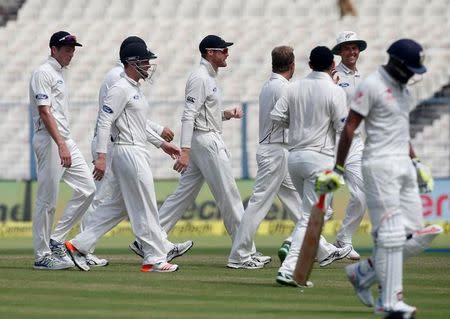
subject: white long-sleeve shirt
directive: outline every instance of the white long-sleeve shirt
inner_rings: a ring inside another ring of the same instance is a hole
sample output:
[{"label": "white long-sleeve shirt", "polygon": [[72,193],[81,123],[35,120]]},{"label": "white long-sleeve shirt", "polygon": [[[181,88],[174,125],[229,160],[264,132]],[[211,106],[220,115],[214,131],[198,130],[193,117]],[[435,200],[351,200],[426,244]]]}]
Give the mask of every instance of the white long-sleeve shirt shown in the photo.
[{"label": "white long-sleeve shirt", "polygon": [[357,90],[351,104],[351,109],[365,117],[365,128],[367,136],[363,153],[363,158],[369,158],[396,155],[409,155],[409,143],[410,139],[409,124],[409,114],[414,106],[414,101],[406,85],[402,85],[388,74],[382,66],[377,71],[372,74],[358,86]]},{"label": "white long-sleeve shirt", "polygon": [[41,106],[49,106],[50,111],[55,120],[60,135],[65,139],[70,138],[69,117],[69,91],[64,78],[63,69],[57,60],[50,56],[46,62],[37,68],[33,73],[31,77],[29,88],[30,107],[34,125],[34,131],[48,131],[40,117],[38,107]]},{"label": "white long-sleeve shirt", "polygon": [[185,91],[185,104],[182,116],[181,141],[181,147],[190,148],[192,136],[194,130],[205,131],[214,131],[220,133],[222,132],[223,111],[222,106],[222,98],[221,91],[216,81],[217,73],[212,66],[206,59],[202,58],[199,67],[194,70],[190,75],[187,81]]},{"label": "white long-sleeve shirt", "polygon": [[335,141],[336,133],[342,130],[347,114],[346,99],[344,91],[334,83],[330,76],[324,72],[317,72],[313,71],[305,78],[288,85],[286,91],[276,104],[271,114],[271,119],[289,128],[289,150],[310,150],[322,153],[330,156],[334,156]]},{"label": "white long-sleeve shirt", "polygon": [[[104,104],[104,101],[110,88],[119,80],[123,77],[124,73],[124,68],[122,63],[118,62],[116,66],[109,71],[107,73],[103,81],[99,91],[99,106],[97,120],[94,132],[94,139],[97,134],[98,120],[102,112],[102,108]],[[157,147],[159,147],[164,140],[160,137],[164,128],[163,126],[159,124],[149,120],[147,120],[147,131],[149,132],[147,141]]]},{"label": "white long-sleeve shirt", "polygon": [[278,143],[288,143],[288,129],[273,121],[270,116],[270,113],[278,100],[281,97],[284,90],[289,82],[284,76],[273,72],[271,76],[264,84],[259,95],[259,143],[263,144]]},{"label": "white long-sleeve shirt", "polygon": [[108,142],[110,139],[110,134],[114,144],[118,144],[133,145],[145,147],[148,140],[148,134],[155,134],[154,138],[159,138],[162,144],[162,139],[152,130],[148,129],[146,117],[147,109],[149,106],[147,100],[141,91],[139,83],[125,75],[119,80],[109,89],[100,113],[98,120],[96,151],[98,153],[106,153]]}]

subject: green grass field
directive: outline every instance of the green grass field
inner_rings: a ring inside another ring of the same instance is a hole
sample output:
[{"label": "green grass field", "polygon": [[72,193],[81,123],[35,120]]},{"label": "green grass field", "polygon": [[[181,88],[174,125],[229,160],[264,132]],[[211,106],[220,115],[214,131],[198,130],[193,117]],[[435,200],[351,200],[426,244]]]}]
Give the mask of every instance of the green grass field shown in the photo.
[{"label": "green grass field", "polygon": [[[37,271],[32,269],[31,239],[0,239],[0,318],[197,318],[253,318],[257,319],[270,318],[306,318],[376,318],[371,309],[360,304],[344,275],[343,268],[348,262],[337,262],[324,269],[315,268],[312,277],[316,287],[302,291],[297,288],[283,287],[276,284],[274,280],[279,264],[275,253],[282,238],[257,238],[258,250],[275,257],[273,261],[263,270],[232,270],[225,268],[230,245],[229,239],[224,237],[194,237],[195,245],[188,254],[175,261],[181,266],[178,272],[169,274],[139,273],[140,259],[126,248],[132,237],[122,238],[105,238],[98,245],[97,254],[111,260],[108,267],[85,272],[75,270],[55,271]],[[406,301],[420,309],[416,318],[437,319],[450,318],[450,279],[449,275],[450,253],[426,253],[405,262],[404,288]],[[363,247],[369,247],[370,239],[366,236],[356,240]],[[435,247],[446,247],[446,236],[436,242]],[[363,249],[364,256],[369,254],[369,249]],[[186,238],[171,238],[180,241]]]}]

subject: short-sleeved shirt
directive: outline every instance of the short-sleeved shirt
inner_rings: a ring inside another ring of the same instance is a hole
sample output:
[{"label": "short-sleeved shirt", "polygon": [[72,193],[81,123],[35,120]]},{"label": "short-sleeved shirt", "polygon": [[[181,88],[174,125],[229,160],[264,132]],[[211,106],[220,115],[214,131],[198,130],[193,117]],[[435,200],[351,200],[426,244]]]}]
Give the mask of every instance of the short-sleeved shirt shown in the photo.
[{"label": "short-sleeved shirt", "polygon": [[217,73],[212,66],[206,59],[202,58],[200,64],[190,75],[187,81],[185,91],[185,104],[182,116],[181,143],[181,147],[190,148],[192,136],[194,130],[205,131],[212,131],[220,133],[222,132],[223,111],[222,106],[222,96],[221,91],[216,81]]},{"label": "short-sleeved shirt", "polygon": [[409,155],[409,143],[410,139],[409,126],[409,114],[414,105],[414,101],[406,85],[401,84],[390,76],[382,66],[377,71],[372,74],[358,86],[354,97],[351,103],[351,109],[365,117],[365,127],[367,136],[362,159],[366,158],[397,155]]},{"label": "short-sleeved shirt", "polygon": [[40,117],[38,107],[41,106],[48,106],[52,115],[56,122],[57,128],[61,136],[65,139],[70,138],[69,117],[69,91],[65,81],[62,67],[56,59],[49,57],[45,63],[40,66],[32,73],[29,89],[30,104],[34,127],[34,132],[43,131],[48,131]]},{"label": "short-sleeved shirt", "polygon": [[348,112],[346,105],[346,97],[344,91],[340,87],[336,85],[328,74],[324,72],[317,72],[313,71],[305,78],[288,85],[283,95],[276,104],[271,114],[272,119],[289,127],[289,150],[309,150],[319,152],[330,156],[334,156],[336,133],[341,131],[344,125]]},{"label": "short-sleeved shirt", "polygon": [[270,113],[278,100],[281,97],[284,90],[290,82],[283,76],[273,72],[271,76],[264,84],[259,95],[259,143],[263,144],[278,143],[288,143],[288,129],[272,120],[270,116]]}]

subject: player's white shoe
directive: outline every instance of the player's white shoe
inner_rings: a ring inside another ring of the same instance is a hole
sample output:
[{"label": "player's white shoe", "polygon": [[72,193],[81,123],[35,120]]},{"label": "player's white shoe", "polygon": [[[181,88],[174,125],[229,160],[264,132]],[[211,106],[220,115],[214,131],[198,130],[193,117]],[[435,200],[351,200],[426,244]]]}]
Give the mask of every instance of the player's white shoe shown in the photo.
[{"label": "player's white shoe", "polygon": [[174,258],[179,257],[186,253],[187,251],[191,249],[193,245],[193,241],[189,240],[187,241],[182,243],[178,243],[174,244],[174,246],[169,252],[167,255],[167,262],[169,262],[174,259]]},{"label": "player's white shoe", "polygon": [[140,270],[142,272],[173,272],[178,270],[178,265],[165,262],[159,262],[161,263],[151,264],[143,264]]},{"label": "player's white shoe", "polygon": [[85,256],[88,266],[93,267],[103,267],[108,265],[109,263],[107,259],[100,258],[93,254],[89,253]]},{"label": "player's white shoe", "polygon": [[86,260],[86,256],[77,250],[77,249],[70,241],[66,241],[65,243],[65,247],[66,247],[68,253],[72,259],[76,267],[83,271],[89,271],[90,269],[89,265],[88,265]]},{"label": "player's white shoe", "polygon": [[374,299],[372,293],[370,289],[370,285],[365,285],[366,282],[368,282],[368,278],[365,278],[364,274],[359,271],[359,263],[355,263],[345,267],[345,270],[347,277],[353,286],[356,293],[359,298],[363,304],[369,307],[374,307]]},{"label": "player's white shoe", "polygon": [[409,319],[413,319],[415,314],[417,310],[416,307],[411,306],[407,304],[402,301],[398,301],[392,309],[388,310],[389,309],[384,309],[384,313],[390,315],[394,318],[394,313],[396,316],[395,318]]},{"label": "player's white shoe", "polygon": [[68,269],[74,267],[74,266],[73,262],[69,263],[65,262],[54,256],[49,254],[35,261],[33,267],[34,269],[45,270],[59,270]]},{"label": "player's white shoe", "polygon": [[52,239],[50,239],[49,246],[53,256],[58,259],[64,264],[68,266],[73,267],[75,266],[72,260],[67,254],[67,252],[63,243],[58,242]]},{"label": "player's white shoe", "polygon": [[328,256],[320,261],[319,262],[320,267],[324,267],[327,266],[333,262],[344,258],[349,254],[352,249],[351,245],[341,248],[336,248],[336,250],[334,251]]},{"label": "player's white shoe", "polygon": [[347,256],[346,258],[354,261],[358,261],[360,260],[360,256],[355,250],[351,244],[345,243],[341,241],[336,241],[336,243],[334,245],[339,248],[341,248],[347,246],[351,246],[352,248],[350,252]]},{"label": "player's white shoe", "polygon": [[228,262],[227,267],[233,269],[260,269],[264,267],[264,264],[259,262],[256,260],[252,258],[253,259],[244,262],[236,263],[232,262]]},{"label": "player's white shoe", "polygon": [[142,247],[136,240],[129,244],[129,248],[137,255],[142,258],[144,258],[144,254],[142,250]]},{"label": "player's white shoe", "polygon": [[289,274],[284,272],[278,272],[276,279],[276,282],[282,285],[289,286],[304,288],[311,288],[315,285],[310,281],[307,281],[306,283],[306,287],[298,285],[294,280],[292,275]]},{"label": "player's white shoe", "polygon": [[251,256],[253,260],[263,264],[267,264],[271,262],[271,258],[270,256],[266,256],[261,253],[261,252],[257,252]]}]

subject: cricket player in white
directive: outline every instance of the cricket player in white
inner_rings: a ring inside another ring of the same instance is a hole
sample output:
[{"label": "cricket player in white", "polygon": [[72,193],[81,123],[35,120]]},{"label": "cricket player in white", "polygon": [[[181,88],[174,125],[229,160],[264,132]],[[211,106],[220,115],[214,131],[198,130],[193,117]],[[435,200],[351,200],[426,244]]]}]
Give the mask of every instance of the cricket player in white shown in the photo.
[{"label": "cricket player in white", "polygon": [[[94,137],[91,144],[92,156],[93,160],[97,160],[96,143],[98,120],[103,111],[102,108],[109,89],[123,76],[124,72],[123,64],[120,62],[114,67],[108,71],[102,84],[99,91],[99,108],[98,115],[94,132]],[[113,174],[109,174],[107,178],[95,181],[96,189],[96,193],[92,203],[83,218],[80,224],[80,228],[81,232],[86,229],[88,224],[92,221],[93,214],[100,202],[109,196],[111,196],[113,186],[108,184],[110,183],[116,185]],[[172,141],[174,134],[169,128],[161,126],[157,123],[147,120],[148,141],[159,148],[162,142],[158,135],[168,142]],[[93,254],[95,247],[94,245],[86,256],[86,261],[89,266],[94,267],[99,267],[108,265],[108,261]],[[119,55],[121,58],[125,46],[131,43],[137,42],[146,43],[140,37],[130,36],[125,39],[120,46]],[[118,205],[115,209],[121,209]],[[152,59],[157,57],[153,56]]]},{"label": "cricket player in white", "polygon": [[[66,242],[66,247],[76,266],[82,270],[89,270],[85,257],[97,239],[108,231],[124,218],[126,209],[134,233],[142,245],[144,256],[143,264],[141,268],[141,272],[172,272],[178,270],[178,265],[167,263],[167,253],[173,249],[174,245],[168,241],[166,235],[160,226],[150,162],[150,153],[146,146],[148,138],[146,115],[147,101],[140,88],[138,80],[150,78],[149,69],[155,67],[148,62],[154,55],[149,51],[144,43],[136,42],[127,45],[121,58],[125,66],[125,74],[108,92],[98,121],[96,149],[98,156],[95,162],[94,178],[101,179],[106,172],[106,179],[111,172],[115,183],[109,182],[113,190],[111,196],[100,202],[96,210],[93,214],[94,221],[87,224],[88,228],[69,242]],[[165,152],[174,157],[179,155],[180,148],[161,140],[161,146]],[[108,150],[108,144],[111,136],[113,144]]]},{"label": "cricket player in white", "polygon": [[272,75],[264,84],[259,97],[259,145],[256,156],[258,165],[258,169],[254,188],[233,243],[227,266],[231,268],[257,269],[263,267],[265,263],[259,263],[251,258],[257,253],[253,242],[256,231],[261,222],[267,214],[272,205],[274,197],[277,195],[296,225],[301,215],[301,202],[300,197],[293,184],[289,175],[287,166],[288,150],[288,129],[271,121],[270,113],[292,77],[295,69],[295,59],[292,47],[281,46],[272,49]]},{"label": "cricket player in white", "polygon": [[[360,127],[355,134],[350,150],[345,163],[345,167],[344,178],[348,186],[350,193],[350,198],[341,227],[336,237],[336,247],[343,247],[349,245],[353,247],[352,242],[352,236],[357,229],[361,222],[367,207],[364,192],[364,186],[361,169],[361,162],[364,143],[361,134],[362,129]],[[341,56],[341,61],[335,68],[338,84],[346,92],[348,111],[349,109],[349,104],[353,97],[357,86],[362,80],[356,64],[359,57],[360,52],[366,49],[367,45],[365,41],[358,38],[357,33],[350,31],[344,31],[337,37],[337,43],[332,50],[333,54]],[[352,251],[347,255],[348,259],[355,260],[359,260],[360,256],[352,247]]]},{"label": "cricket player in white", "polygon": [[[292,237],[292,245],[286,258],[279,269],[276,281],[283,285],[295,286],[292,276],[304,238],[312,206],[317,202],[318,198],[314,186],[316,176],[325,169],[330,169],[334,166],[335,142],[336,133],[342,129],[347,113],[345,92],[334,83],[331,74],[334,67],[334,56],[328,48],[319,45],[311,51],[309,65],[313,71],[305,78],[289,85],[283,95],[276,104],[271,114],[272,120],[289,128],[289,146],[288,169],[293,182],[303,201],[302,217],[295,227]],[[351,247],[338,248],[328,242],[321,235],[317,256],[320,266],[326,266],[334,261],[345,257],[351,251]]]},{"label": "cricket player in white", "polygon": [[[94,196],[95,188],[93,179],[85,160],[71,136],[69,125],[69,92],[65,82],[64,71],[71,61],[75,51],[75,46],[82,46],[77,42],[76,37],[64,31],[60,31],[53,34],[50,40],[51,55],[46,62],[33,72],[30,83],[30,104],[34,125],[33,147],[37,160],[37,171],[38,187],[35,212],[33,216],[33,242],[35,254],[34,269],[63,269],[73,267],[73,263],[67,255],[63,243],[68,233],[80,219],[89,206]],[[59,186],[61,179],[73,189],[74,194],[51,235]]]},{"label": "cricket player in white", "polygon": [[219,68],[227,66],[228,47],[234,44],[214,35],[208,35],[200,42],[199,47],[202,57],[199,67],[191,73],[187,81],[185,93],[185,108],[182,116],[181,143],[181,155],[174,165],[174,169],[182,174],[177,188],[173,194],[169,196],[160,208],[160,217],[161,225],[168,233],[180,218],[185,210],[193,203],[205,180],[208,185],[216,201],[226,228],[231,237],[234,238],[244,211],[243,205],[232,172],[230,154],[222,138],[222,121],[242,117],[242,112],[238,107],[227,110],[222,109],[222,95],[216,79]]},{"label": "cricket player in white", "polygon": [[[424,228],[422,209],[419,191],[432,191],[433,179],[428,169],[416,159],[410,142],[409,123],[409,112],[414,108],[413,100],[406,85],[412,75],[425,73],[426,69],[422,62],[424,56],[422,47],[415,41],[408,39],[401,39],[393,43],[388,49],[389,61],[366,79],[358,88],[351,104],[351,109],[339,143],[336,165],[343,165],[355,131],[364,118],[367,137],[365,142],[362,169],[375,247],[371,258],[346,267],[347,276],[353,285],[358,296],[365,305],[373,307],[374,303],[370,288],[377,280],[381,287],[380,295],[376,305],[375,312],[402,312],[402,318],[411,318],[417,309],[403,302],[403,258],[416,255],[428,247],[432,240],[442,231],[442,227],[434,225]],[[335,169],[333,174],[321,175],[317,181],[318,188],[326,189],[331,178],[339,177],[340,171]]]}]

